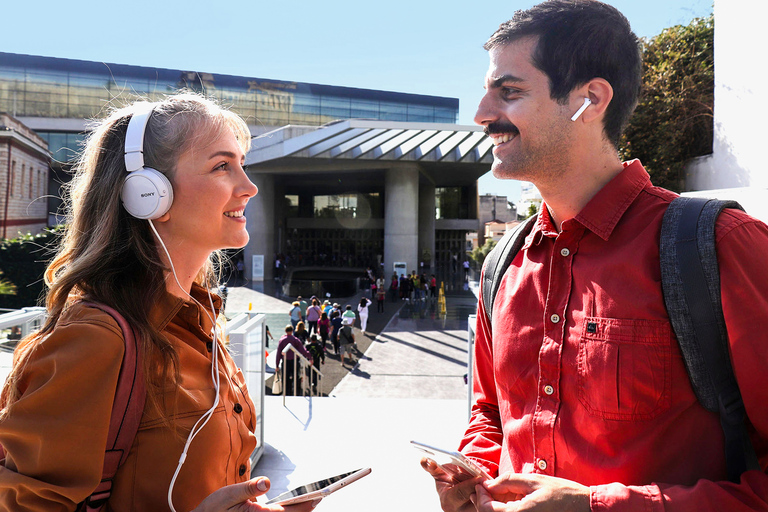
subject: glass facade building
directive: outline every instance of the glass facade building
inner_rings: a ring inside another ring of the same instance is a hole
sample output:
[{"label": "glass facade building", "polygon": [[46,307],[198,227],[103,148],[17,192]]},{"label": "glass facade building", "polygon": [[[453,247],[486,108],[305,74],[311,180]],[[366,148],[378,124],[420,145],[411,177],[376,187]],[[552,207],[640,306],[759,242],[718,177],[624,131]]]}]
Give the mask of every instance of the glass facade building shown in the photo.
[{"label": "glass facade building", "polygon": [[[0,52],[0,109],[18,118],[54,118],[87,119],[98,118],[114,102],[138,96],[154,100],[184,88],[203,92],[239,114],[251,125],[278,127],[290,124],[321,125],[337,119],[360,118],[393,121],[435,123],[456,123],[458,114],[458,99],[449,98],[228,75],[14,54]],[[47,140],[56,160],[65,161],[72,156],[60,148],[77,148],[80,137],[71,133],[38,131]]]}]

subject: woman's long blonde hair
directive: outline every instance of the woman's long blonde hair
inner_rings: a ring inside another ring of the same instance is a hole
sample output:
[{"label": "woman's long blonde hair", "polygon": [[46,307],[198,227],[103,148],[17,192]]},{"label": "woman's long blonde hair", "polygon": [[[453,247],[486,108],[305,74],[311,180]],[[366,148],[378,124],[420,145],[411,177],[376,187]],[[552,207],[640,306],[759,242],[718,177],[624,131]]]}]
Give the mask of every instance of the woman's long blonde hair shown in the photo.
[{"label": "woman's long blonde hair", "polygon": [[[53,330],[65,309],[79,298],[111,306],[123,315],[134,330],[142,348],[144,373],[148,385],[179,379],[178,356],[172,345],[151,322],[151,311],[165,294],[165,274],[167,270],[161,259],[148,222],[132,217],[121,205],[120,192],[127,172],[124,160],[124,148],[127,125],[133,113],[146,106],[146,102],[138,102],[115,110],[90,133],[75,167],[75,174],[65,195],[66,224],[60,245],[44,276],[48,289],[45,301],[48,317],[41,330],[20,343],[14,356],[14,365],[3,389],[0,416],[7,414],[8,407],[19,397],[19,383],[25,364],[35,347]],[[210,140],[226,129],[231,129],[246,153],[250,146],[250,133],[246,124],[239,116],[220,107],[213,101],[197,94],[184,92],[155,103],[145,132],[144,145],[145,165],[167,174],[172,184],[176,165],[180,156],[195,145]],[[215,285],[221,256],[218,252],[212,254],[195,281],[201,284]],[[153,393],[147,393],[148,402],[156,407],[160,405],[153,400]]]}]

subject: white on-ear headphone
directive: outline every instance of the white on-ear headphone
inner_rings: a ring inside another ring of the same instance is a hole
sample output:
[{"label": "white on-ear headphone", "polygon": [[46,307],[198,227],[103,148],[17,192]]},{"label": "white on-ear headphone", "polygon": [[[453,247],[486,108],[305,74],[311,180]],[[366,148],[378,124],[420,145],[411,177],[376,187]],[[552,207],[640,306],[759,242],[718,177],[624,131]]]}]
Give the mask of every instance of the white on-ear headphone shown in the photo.
[{"label": "white on-ear headphone", "polygon": [[143,147],[145,130],[153,109],[135,112],[132,116],[127,127],[125,143],[125,165],[129,174],[125,179],[122,187],[121,198],[125,209],[132,216],[141,219],[156,219],[162,216],[170,209],[173,199],[173,192],[171,184],[167,177],[157,170],[144,166]]},{"label": "white on-ear headphone", "polygon": [[591,103],[590,99],[585,97],[583,105],[578,109],[572,117],[571,120],[575,122],[581,115]]}]

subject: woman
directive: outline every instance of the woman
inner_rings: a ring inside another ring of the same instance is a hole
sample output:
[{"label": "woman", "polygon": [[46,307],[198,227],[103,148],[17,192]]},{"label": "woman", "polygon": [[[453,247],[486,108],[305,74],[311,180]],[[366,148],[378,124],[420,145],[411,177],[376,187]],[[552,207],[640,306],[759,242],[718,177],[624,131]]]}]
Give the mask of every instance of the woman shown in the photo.
[{"label": "woman", "polygon": [[[0,510],[72,510],[94,491],[100,480],[116,382],[125,349],[122,332],[114,318],[84,301],[100,303],[117,309],[136,333],[146,385],[146,400],[142,420],[127,459],[115,475],[107,508],[114,512],[150,510],[211,511],[250,506],[249,510],[284,510],[280,507],[265,508],[249,503],[270,488],[267,478],[250,479],[249,457],[257,442],[253,434],[257,415],[241,374],[221,344],[221,332],[216,325],[221,300],[207,291],[216,285],[219,250],[244,247],[249,240],[242,211],[257,191],[242,167],[251,136],[240,117],[195,94],[178,94],[158,103],[139,102],[114,112],[90,134],[70,185],[67,227],[58,252],[46,271],[48,320],[39,332],[18,343],[11,372],[0,397],[0,442],[7,456],[0,464]],[[133,207],[138,200],[123,183],[141,176],[143,165],[156,169],[156,179],[169,179],[167,203],[147,217]],[[297,510],[309,511],[315,503],[304,503]]]},{"label": "woman", "polygon": [[294,331],[293,335],[300,340],[302,344],[306,344],[309,337],[309,333],[305,326],[305,324],[303,321],[299,321]]},{"label": "woman", "polygon": [[318,321],[318,328],[320,335],[323,347],[325,348],[327,340],[328,340],[331,323],[326,312],[322,312],[320,319]]},{"label": "woman", "polygon": [[307,329],[310,334],[317,333],[318,326],[317,324],[320,318],[322,312],[319,301],[316,297],[311,300],[311,306],[307,310],[306,314],[307,322]]},{"label": "woman", "polygon": [[366,297],[362,297],[360,303],[357,307],[360,320],[362,334],[366,335],[368,316],[369,312],[368,307],[372,302],[368,299]]},{"label": "woman", "polygon": [[291,306],[292,306],[290,310],[289,309],[290,323],[295,330],[297,325],[301,320],[301,309],[299,301],[294,301]]}]

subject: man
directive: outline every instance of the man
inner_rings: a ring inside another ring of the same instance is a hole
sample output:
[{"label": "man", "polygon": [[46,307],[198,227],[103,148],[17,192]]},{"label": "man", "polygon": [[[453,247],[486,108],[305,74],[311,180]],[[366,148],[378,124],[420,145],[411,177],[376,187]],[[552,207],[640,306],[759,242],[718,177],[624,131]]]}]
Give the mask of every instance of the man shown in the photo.
[{"label": "man", "polygon": [[356,319],[356,314],[352,309],[352,305],[346,305],[344,313],[342,315],[342,319],[343,325],[353,325]]},{"label": "man", "polygon": [[[285,357],[283,357],[283,351],[289,344],[298,352],[310,361],[311,365],[313,362],[313,358],[298,338],[293,335],[294,327],[288,324],[285,328],[285,334],[280,338],[277,349],[276,364],[278,371],[282,371],[281,362],[285,362],[284,374],[285,378],[284,383],[286,395],[293,396],[300,387],[301,372],[295,366],[295,354],[290,350],[286,352]],[[299,382],[295,382],[294,378],[294,374],[298,374]]]},{"label": "man", "polygon": [[[541,214],[526,242],[502,277],[490,324],[481,299],[477,317],[473,414],[459,449],[496,479],[481,483],[478,479],[454,480],[427,459],[421,463],[434,477],[444,511],[689,511],[767,510],[768,506],[768,476],[760,470],[743,473],[740,484],[727,483],[723,438],[718,416],[702,408],[693,393],[663,301],[658,250],[661,218],[676,194],[653,186],[639,161],[621,163],[616,154],[620,134],[636,104],[642,70],[638,42],[626,19],[611,6],[588,0],[553,0],[516,14],[485,43],[491,60],[476,118],[494,142],[493,176],[534,182],[544,199]],[[744,400],[753,442],[764,469],[768,463],[768,394],[765,363],[768,359],[768,267],[761,261],[768,250],[768,227],[740,212],[726,209],[717,220],[716,235],[723,304],[733,366]]]}]

